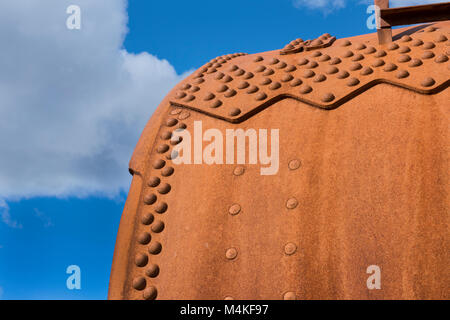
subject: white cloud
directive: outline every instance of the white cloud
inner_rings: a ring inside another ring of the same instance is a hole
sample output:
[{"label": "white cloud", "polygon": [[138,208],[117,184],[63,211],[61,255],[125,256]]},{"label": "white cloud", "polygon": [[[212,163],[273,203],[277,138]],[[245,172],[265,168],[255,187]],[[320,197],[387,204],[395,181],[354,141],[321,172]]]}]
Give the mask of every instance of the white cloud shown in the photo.
[{"label": "white cloud", "polygon": [[[10,214],[10,210],[8,205],[4,200],[0,198],[0,215],[1,221],[11,228],[15,228],[20,229],[22,228],[22,225],[16,221],[12,219],[11,215]],[[3,247],[1,246],[0,246],[1,249]]]},{"label": "white cloud", "polygon": [[[125,51],[122,46],[127,29],[126,0],[69,0],[47,1],[22,0],[18,1],[0,1],[0,38],[2,42],[0,59],[0,197],[7,199],[37,196],[84,196],[92,194],[115,195],[120,190],[127,190],[130,180],[127,167],[132,151],[145,124],[165,94],[182,78],[166,60],[162,60],[148,53],[132,54]],[[66,8],[75,2],[81,9],[81,30],[68,30],[66,26]],[[3,210],[2,218],[8,220],[9,210]]]}]

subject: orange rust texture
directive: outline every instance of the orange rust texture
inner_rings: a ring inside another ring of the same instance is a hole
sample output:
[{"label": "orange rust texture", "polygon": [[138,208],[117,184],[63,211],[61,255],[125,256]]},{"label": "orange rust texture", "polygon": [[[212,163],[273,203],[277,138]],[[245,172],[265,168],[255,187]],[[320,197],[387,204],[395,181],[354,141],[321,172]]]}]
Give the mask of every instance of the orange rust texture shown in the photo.
[{"label": "orange rust texture", "polygon": [[[330,47],[285,54],[278,51],[252,55],[229,55],[215,59],[181,83],[165,98],[145,129],[130,163],[130,170],[134,175],[118,234],[109,290],[109,299],[445,299],[450,299],[449,183],[449,22],[397,30],[392,44],[378,45],[376,34],[336,40]],[[181,125],[192,133],[194,121],[202,121],[203,132],[210,128],[227,129],[279,129],[280,167],[277,175],[261,176],[260,165],[175,165],[170,158],[171,132]],[[368,290],[366,268],[374,264],[381,268],[381,290]]]}]

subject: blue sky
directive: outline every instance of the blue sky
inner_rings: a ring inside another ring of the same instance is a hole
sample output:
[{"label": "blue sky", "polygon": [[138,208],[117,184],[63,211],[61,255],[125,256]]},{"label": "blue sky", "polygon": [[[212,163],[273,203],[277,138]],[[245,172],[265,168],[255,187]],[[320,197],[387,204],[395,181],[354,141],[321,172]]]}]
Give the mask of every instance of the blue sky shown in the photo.
[{"label": "blue sky", "polygon": [[[255,53],[280,48],[295,38],[312,39],[327,32],[340,38],[371,32],[366,26],[368,1],[323,0],[310,1],[298,0],[158,1],[131,0],[128,4],[125,0],[46,0],[37,2],[30,0],[3,0],[0,5],[0,38],[6,46],[0,54],[0,195],[0,299],[106,299],[115,239],[130,180],[127,163],[144,125],[164,95],[187,74],[216,56],[237,52]],[[73,3],[81,7],[81,30],[68,30],[65,25],[67,7]],[[66,267],[77,264],[81,270],[81,290],[69,290],[66,286]],[[430,1],[404,1],[405,5],[425,3]]]}]

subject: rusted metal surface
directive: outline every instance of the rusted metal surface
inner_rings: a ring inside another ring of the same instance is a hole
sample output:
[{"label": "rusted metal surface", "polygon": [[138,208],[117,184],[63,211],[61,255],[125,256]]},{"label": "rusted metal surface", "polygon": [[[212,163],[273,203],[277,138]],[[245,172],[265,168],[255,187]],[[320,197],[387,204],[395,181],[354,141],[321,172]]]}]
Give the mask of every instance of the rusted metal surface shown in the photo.
[{"label": "rusted metal surface", "polygon": [[[133,179],[118,233],[109,289],[109,299],[450,299],[449,186],[449,41],[449,22],[441,22],[428,27],[396,29],[393,44],[379,45],[376,34],[336,40],[329,47],[281,55],[279,50],[253,55],[238,54],[222,56],[212,60],[177,86],[162,102],[147,125],[129,163]],[[174,165],[170,152],[177,143],[170,139],[177,127],[193,130],[194,121],[201,121],[204,129],[279,129],[280,166],[277,175],[262,176],[259,165]],[[373,264],[381,268],[381,289],[371,290],[367,287],[367,268]]]},{"label": "rusted metal surface", "polygon": [[381,19],[391,26],[407,25],[421,23],[437,21],[441,21],[450,20],[450,1],[445,3],[439,3],[423,5],[413,6],[394,8],[389,8],[381,9]]}]

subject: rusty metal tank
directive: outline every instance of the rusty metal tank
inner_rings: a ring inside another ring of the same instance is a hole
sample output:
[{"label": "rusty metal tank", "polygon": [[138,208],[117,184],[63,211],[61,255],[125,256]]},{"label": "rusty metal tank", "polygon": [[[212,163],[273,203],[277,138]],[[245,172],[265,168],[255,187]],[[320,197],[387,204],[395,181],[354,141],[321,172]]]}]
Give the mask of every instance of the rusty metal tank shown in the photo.
[{"label": "rusty metal tank", "polygon": [[[394,29],[392,42],[380,45],[375,33],[340,40],[327,33],[313,40],[296,39],[282,49],[256,54],[230,54],[213,59],[183,81],[162,101],[145,128],[128,167],[133,177],[118,233],[109,289],[109,299],[450,299],[449,192],[449,126],[450,22]],[[175,164],[173,149],[183,141],[172,137],[179,127],[194,135],[195,122],[201,123],[203,132],[214,129],[224,132],[228,129],[279,129],[279,167],[276,174],[261,174],[261,163],[227,164]],[[370,266],[379,267],[381,284],[380,288],[369,288]]]}]

